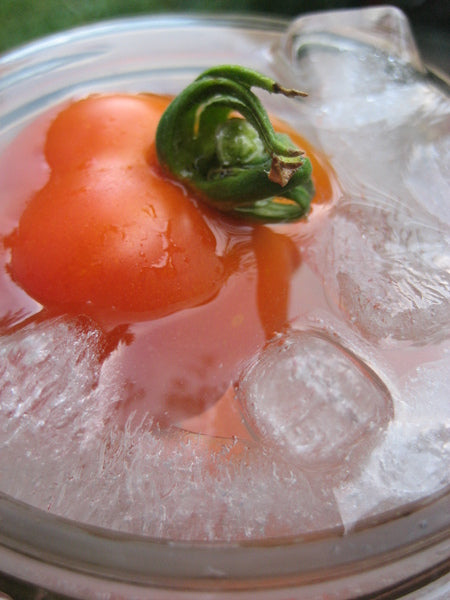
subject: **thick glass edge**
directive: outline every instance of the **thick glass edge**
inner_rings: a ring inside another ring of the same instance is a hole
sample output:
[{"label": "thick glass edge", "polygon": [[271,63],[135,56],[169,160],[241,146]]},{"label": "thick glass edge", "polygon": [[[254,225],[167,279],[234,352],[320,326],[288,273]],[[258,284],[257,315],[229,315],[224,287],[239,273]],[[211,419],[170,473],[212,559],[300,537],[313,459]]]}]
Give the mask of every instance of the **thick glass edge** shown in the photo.
[{"label": "thick glass edge", "polygon": [[0,493],[0,546],[45,564],[87,575],[139,585],[157,585],[163,587],[182,588],[188,584],[202,590],[213,582],[226,586],[258,585],[258,581],[270,581],[272,586],[328,580],[345,575],[364,572],[419,554],[439,544],[439,560],[448,562],[450,558],[450,490],[443,494],[402,508],[402,512],[376,523],[372,522],[347,533],[335,530],[294,539],[257,540],[227,543],[213,542],[189,542],[160,540],[83,525],[52,515]]},{"label": "thick glass edge", "polygon": [[103,36],[115,33],[166,28],[172,29],[197,26],[242,28],[252,30],[284,31],[291,21],[282,17],[276,18],[257,13],[247,14],[202,11],[193,13],[181,12],[165,13],[117,18],[99,21],[95,23],[79,26],[51,34],[31,41],[0,54],[0,67],[6,67],[11,68],[15,62],[20,62],[29,57],[70,42],[77,42],[97,36]]}]

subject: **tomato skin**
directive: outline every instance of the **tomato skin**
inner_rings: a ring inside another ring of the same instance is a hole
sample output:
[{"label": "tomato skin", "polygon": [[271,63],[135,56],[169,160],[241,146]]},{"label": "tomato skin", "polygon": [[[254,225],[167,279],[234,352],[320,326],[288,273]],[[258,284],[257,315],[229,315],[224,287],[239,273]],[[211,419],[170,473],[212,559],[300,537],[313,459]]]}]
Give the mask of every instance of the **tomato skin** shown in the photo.
[{"label": "tomato skin", "polygon": [[48,131],[45,147],[45,157],[51,168],[58,172],[74,171],[88,167],[90,163],[118,164],[127,165],[145,164],[147,159],[146,153],[152,144],[161,115],[171,100],[166,97],[147,94],[130,95],[126,94],[114,94],[112,95],[93,95],[73,103],[58,114]]},{"label": "tomato skin", "polygon": [[11,275],[31,296],[47,306],[69,306],[143,313],[148,317],[160,316],[188,306],[200,304],[216,294],[225,276],[224,260],[216,253],[216,239],[196,205],[182,187],[163,178],[158,168],[152,144],[156,127],[167,100],[151,96],[115,96],[93,96],[71,105],[56,118],[48,132],[45,155],[51,170],[50,180],[29,202],[11,239]]}]

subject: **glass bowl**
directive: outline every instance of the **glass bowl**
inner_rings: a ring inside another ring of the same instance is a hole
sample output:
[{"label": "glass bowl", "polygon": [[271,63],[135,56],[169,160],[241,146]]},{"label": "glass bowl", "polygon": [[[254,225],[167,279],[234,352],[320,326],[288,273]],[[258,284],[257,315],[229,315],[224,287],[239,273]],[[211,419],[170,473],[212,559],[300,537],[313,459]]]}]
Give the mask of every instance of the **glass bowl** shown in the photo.
[{"label": "glass bowl", "polygon": [[[36,499],[10,493],[12,484],[0,483],[0,570],[4,575],[4,592],[21,588],[20,597],[36,597],[39,589],[77,599],[254,598],[273,600],[332,598],[395,598],[401,596],[443,598],[449,593],[450,527],[448,442],[446,432],[445,391],[449,381],[449,286],[442,278],[447,259],[440,235],[448,235],[449,211],[444,165],[448,143],[449,87],[423,64],[403,15],[394,8],[381,8],[308,15],[291,22],[260,17],[180,16],[142,17],[106,22],[57,34],[15,50],[0,58],[0,152],[5,151],[24,128],[63,102],[97,92],[151,92],[175,95],[204,69],[215,64],[235,63],[261,70],[286,85],[307,89],[310,99],[301,104],[284,99],[265,98],[269,110],[303,133],[329,158],[343,191],[336,208],[335,220],[317,235],[329,253],[308,255],[312,272],[319,272],[328,295],[321,309],[302,314],[295,322],[292,344],[326,344],[323,356],[344,351],[346,364],[358,365],[363,353],[376,389],[386,386],[396,415],[388,429],[397,441],[404,435],[407,442],[370,448],[367,460],[375,461],[374,471],[327,483],[340,510],[340,522],[325,519],[322,527],[257,538],[190,540],[141,533],[135,526],[115,526],[56,513]],[[424,312],[409,310],[406,321],[398,306],[398,283],[405,284],[402,260],[411,274],[425,251],[435,270],[430,303],[422,292]],[[386,261],[391,260],[397,267],[387,273],[396,293],[387,286],[380,291],[389,299],[375,319],[365,311],[374,290],[369,276],[381,270],[380,286],[386,285]],[[397,212],[395,218],[411,225],[392,234],[386,203],[392,190],[399,191],[422,213]],[[374,269],[355,284],[355,270],[368,267],[360,259],[367,246]],[[325,259],[345,261],[348,252],[357,256],[345,269],[329,269]],[[243,377],[238,388],[243,395],[252,394],[252,370]],[[409,256],[395,246],[397,235],[411,239]],[[382,228],[388,243],[378,252],[379,239],[363,244]],[[248,425],[267,434],[254,415],[246,414]],[[16,457],[15,470],[27,469],[28,455]],[[432,174],[431,181],[415,176],[419,167]],[[366,220],[365,209],[373,200],[380,203]],[[262,357],[271,373],[274,357],[270,352]],[[380,492],[373,476],[381,477],[388,471]],[[352,228],[369,221],[355,239]],[[347,247],[333,223],[342,224]],[[10,222],[4,218],[0,231],[6,233]],[[412,456],[409,466],[403,463],[407,451]],[[9,206],[5,192],[1,204]],[[394,468],[400,477],[390,479]],[[414,149],[404,158],[403,149]]]}]

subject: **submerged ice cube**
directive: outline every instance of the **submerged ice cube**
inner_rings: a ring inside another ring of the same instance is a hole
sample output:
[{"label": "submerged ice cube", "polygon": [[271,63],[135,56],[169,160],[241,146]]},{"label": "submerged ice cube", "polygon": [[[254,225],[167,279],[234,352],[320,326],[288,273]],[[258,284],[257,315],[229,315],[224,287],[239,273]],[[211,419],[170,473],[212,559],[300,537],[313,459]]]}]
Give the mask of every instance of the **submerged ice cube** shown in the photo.
[{"label": "submerged ice cube", "polygon": [[438,222],[416,218],[409,211],[382,198],[366,200],[354,197],[343,200],[333,213],[326,227],[319,233],[317,246],[312,251],[313,259],[322,275],[330,301],[342,309],[350,321],[368,338],[374,341],[408,340],[415,344],[423,344],[444,339],[450,335],[450,231]]},{"label": "submerged ice cube", "polygon": [[389,393],[377,376],[361,361],[338,343],[313,331],[294,331],[276,339],[270,343],[239,382],[238,394],[249,426],[264,445],[275,448],[287,459],[307,470],[319,469],[332,472],[345,466],[346,470],[360,466],[392,417],[392,405]]}]

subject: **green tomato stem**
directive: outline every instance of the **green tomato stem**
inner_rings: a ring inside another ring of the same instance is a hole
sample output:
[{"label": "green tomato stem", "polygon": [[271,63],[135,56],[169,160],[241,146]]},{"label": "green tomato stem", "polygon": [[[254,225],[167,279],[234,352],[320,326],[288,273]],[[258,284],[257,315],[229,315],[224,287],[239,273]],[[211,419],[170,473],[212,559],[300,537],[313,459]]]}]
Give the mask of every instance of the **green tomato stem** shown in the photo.
[{"label": "green tomato stem", "polygon": [[[203,73],[171,102],[160,120],[156,135],[156,147],[159,162],[170,174],[191,189],[209,204],[220,210],[243,218],[271,222],[291,221],[301,218],[308,212],[314,191],[311,179],[311,162],[287,135],[275,132],[265,109],[257,96],[251,91],[252,87],[291,97],[306,96],[304,92],[284,88],[271,79],[250,69],[232,65],[213,67]],[[239,113],[240,118],[236,120],[233,113]]]}]

